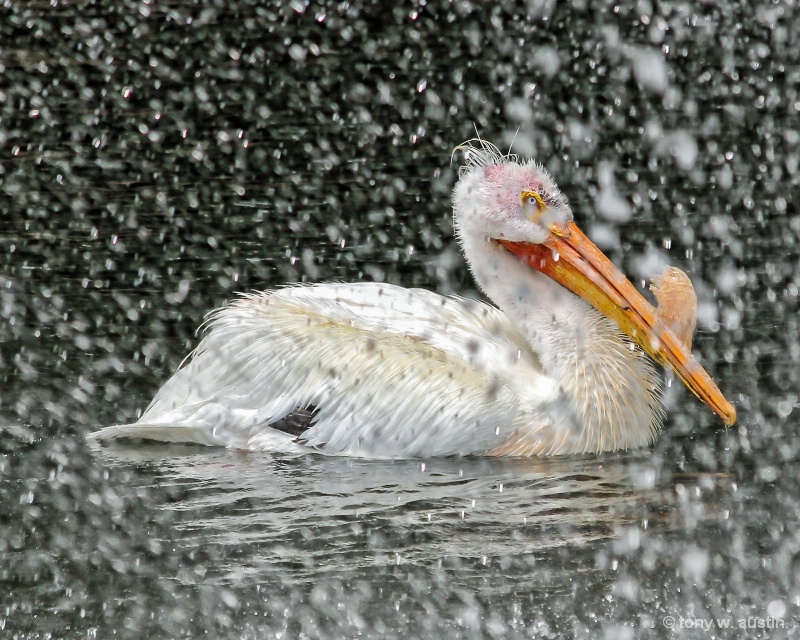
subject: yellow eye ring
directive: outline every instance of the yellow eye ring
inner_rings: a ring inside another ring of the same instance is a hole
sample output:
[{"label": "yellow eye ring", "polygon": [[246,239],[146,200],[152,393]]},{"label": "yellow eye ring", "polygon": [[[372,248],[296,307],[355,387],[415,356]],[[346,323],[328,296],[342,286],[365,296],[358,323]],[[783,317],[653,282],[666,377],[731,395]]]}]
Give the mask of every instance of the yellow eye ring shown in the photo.
[{"label": "yellow eye ring", "polygon": [[545,209],[545,204],[543,199],[541,195],[535,192],[531,191],[526,191],[521,193],[521,200],[523,205],[535,206],[541,209]]}]

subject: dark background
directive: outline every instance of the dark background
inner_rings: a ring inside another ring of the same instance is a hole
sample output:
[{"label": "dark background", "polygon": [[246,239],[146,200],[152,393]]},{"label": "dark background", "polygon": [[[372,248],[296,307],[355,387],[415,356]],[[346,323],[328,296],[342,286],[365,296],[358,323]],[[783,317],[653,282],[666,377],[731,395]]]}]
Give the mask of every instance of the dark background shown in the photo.
[{"label": "dark background", "polygon": [[[85,637],[89,633],[256,637],[285,627],[290,636],[543,636],[649,633],[692,638],[692,629],[664,630],[662,616],[780,615],[792,626],[797,606],[798,339],[800,131],[800,17],[789,3],[705,2],[448,3],[78,2],[7,1],[0,10],[0,623],[11,634]],[[453,239],[449,195],[456,175],[451,150],[477,132],[481,137],[544,162],[569,198],[578,222],[638,284],[668,261],[691,275],[701,302],[695,351],[740,413],[737,427],[726,429],[686,391],[669,387],[666,430],[653,451],[582,461],[520,464],[443,460],[420,471],[419,463],[350,463],[313,457],[296,460],[193,449],[89,450],[82,436],[103,425],[133,420],[192,347],[204,314],[239,292],[295,281],[376,280],[477,296]],[[461,501],[498,500],[501,482],[504,500],[471,521],[460,518]],[[554,520],[530,491],[541,484],[545,495],[563,495]],[[424,528],[426,508],[448,515],[438,529]],[[414,561],[399,570],[394,554],[411,550]],[[375,494],[406,497],[372,509]],[[307,478],[317,478],[317,493],[306,493]]]}]

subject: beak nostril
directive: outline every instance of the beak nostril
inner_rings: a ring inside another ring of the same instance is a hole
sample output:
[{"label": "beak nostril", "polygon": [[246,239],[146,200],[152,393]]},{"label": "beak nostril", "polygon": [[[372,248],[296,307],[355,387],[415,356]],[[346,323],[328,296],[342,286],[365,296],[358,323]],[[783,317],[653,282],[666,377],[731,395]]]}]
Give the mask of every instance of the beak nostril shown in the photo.
[{"label": "beak nostril", "polygon": [[557,210],[549,210],[542,218],[542,223],[549,229],[551,233],[558,237],[566,238],[570,237],[571,233],[569,226],[569,218],[561,212]]},{"label": "beak nostril", "polygon": [[555,235],[562,238],[569,238],[571,234],[569,227],[561,223],[552,223],[549,227],[550,231]]}]

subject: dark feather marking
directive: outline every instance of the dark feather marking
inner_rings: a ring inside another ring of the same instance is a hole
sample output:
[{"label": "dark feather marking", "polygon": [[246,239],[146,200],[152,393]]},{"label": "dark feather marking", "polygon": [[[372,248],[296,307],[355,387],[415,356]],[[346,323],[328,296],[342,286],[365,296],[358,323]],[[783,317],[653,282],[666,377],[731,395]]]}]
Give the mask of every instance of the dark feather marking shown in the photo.
[{"label": "dark feather marking", "polygon": [[319,410],[316,406],[311,405],[304,407],[297,407],[284,417],[268,425],[272,428],[296,437],[300,436],[313,426],[316,421]]}]

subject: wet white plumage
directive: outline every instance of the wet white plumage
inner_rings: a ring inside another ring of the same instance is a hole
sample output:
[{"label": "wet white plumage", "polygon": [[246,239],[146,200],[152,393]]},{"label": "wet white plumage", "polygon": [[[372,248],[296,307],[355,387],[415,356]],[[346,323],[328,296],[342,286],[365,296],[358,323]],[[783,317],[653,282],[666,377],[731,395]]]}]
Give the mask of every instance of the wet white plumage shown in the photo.
[{"label": "wet white plumage", "polygon": [[[404,457],[465,454],[538,455],[594,452],[647,445],[653,439],[661,419],[652,369],[640,352],[632,349],[612,323],[563,287],[523,264],[491,241],[497,237],[538,243],[548,233],[545,227],[520,215],[519,193],[534,188],[546,197],[554,215],[572,219],[568,205],[548,175],[535,163],[502,156],[491,146],[472,148],[453,195],[456,231],[477,282],[502,311],[485,303],[377,283],[300,286],[243,296],[211,315],[205,335],[189,361],[168,381],[136,424],[112,426],[93,434],[100,438],[135,437],[259,450],[297,450],[311,448],[330,453],[382,457]],[[298,436],[269,427],[295,411],[313,408],[313,425]]]}]

